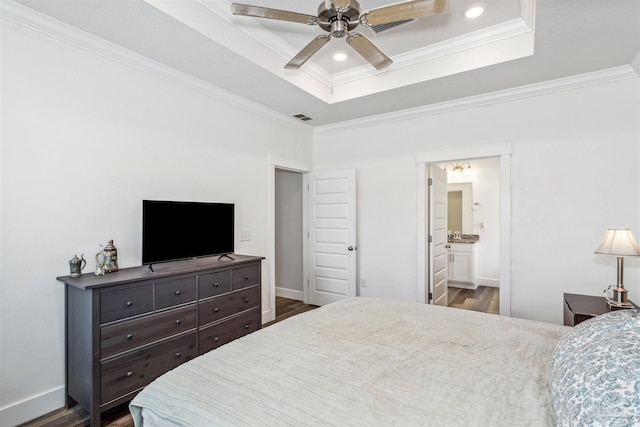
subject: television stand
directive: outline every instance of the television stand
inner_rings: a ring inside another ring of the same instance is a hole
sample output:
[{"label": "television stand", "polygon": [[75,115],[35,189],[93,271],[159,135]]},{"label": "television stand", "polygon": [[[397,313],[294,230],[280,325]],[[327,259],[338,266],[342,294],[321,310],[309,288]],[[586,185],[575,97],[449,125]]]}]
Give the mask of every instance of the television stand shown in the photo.
[{"label": "television stand", "polygon": [[151,264],[149,264],[148,269],[148,271],[152,273],[154,272],[153,265]]},{"label": "television stand", "polygon": [[227,258],[228,258],[233,261],[235,259],[228,254],[223,254],[218,257],[218,260],[222,260],[221,259],[226,257]]}]

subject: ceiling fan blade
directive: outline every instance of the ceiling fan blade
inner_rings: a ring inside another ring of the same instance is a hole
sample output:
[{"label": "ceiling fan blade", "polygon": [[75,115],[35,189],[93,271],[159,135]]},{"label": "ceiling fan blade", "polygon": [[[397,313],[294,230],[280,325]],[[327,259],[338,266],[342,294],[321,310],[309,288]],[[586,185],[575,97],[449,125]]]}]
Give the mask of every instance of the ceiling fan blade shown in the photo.
[{"label": "ceiling fan blade", "polygon": [[330,41],[331,35],[322,35],[324,36],[319,36],[314,39],[306,46],[290,61],[285,65],[284,69],[296,70],[298,69],[321,48]]},{"label": "ceiling fan blade", "polygon": [[394,62],[372,42],[360,33],[349,33],[346,42],[352,47],[363,57],[377,69],[380,70],[392,64]]},{"label": "ceiling fan blade", "polygon": [[233,3],[231,6],[231,11],[234,15],[238,15],[270,19],[301,23],[309,25],[316,25],[320,22],[316,16],[302,14],[300,13],[268,8],[264,7]]},{"label": "ceiling fan blade", "polygon": [[373,26],[425,17],[445,13],[449,11],[449,0],[413,0],[373,9],[362,15],[360,20],[363,25]]}]

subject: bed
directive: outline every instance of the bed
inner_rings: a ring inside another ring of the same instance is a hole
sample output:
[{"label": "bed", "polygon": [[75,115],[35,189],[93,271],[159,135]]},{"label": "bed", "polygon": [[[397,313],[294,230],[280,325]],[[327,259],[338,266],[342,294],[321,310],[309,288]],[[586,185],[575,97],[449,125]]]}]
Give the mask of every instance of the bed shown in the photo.
[{"label": "bed", "polygon": [[[572,328],[527,320],[422,304],[358,297],[331,304],[288,319],[246,336],[186,363],[158,378],[135,397],[130,406],[136,426],[313,426],[509,426],[640,425],[640,320],[636,309],[610,313]],[[626,339],[621,356],[611,344],[611,336],[615,343]],[[604,403],[599,397],[601,387],[609,388],[610,393]],[[590,384],[585,370],[596,375],[598,384]],[[621,389],[629,401],[620,401]],[[581,351],[588,356],[580,360]]]}]

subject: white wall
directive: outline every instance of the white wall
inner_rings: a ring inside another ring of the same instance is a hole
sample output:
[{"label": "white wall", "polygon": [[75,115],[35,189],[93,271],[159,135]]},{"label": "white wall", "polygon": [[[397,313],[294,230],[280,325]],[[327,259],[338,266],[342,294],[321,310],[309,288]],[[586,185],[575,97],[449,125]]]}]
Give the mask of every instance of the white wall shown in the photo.
[{"label": "white wall", "polygon": [[[598,295],[615,280],[615,259],[593,255],[608,226],[629,226],[640,239],[640,174],[638,166],[640,155],[640,79],[627,80],[414,119],[350,129],[322,130],[314,136],[314,163],[317,169],[356,167],[358,175],[359,276],[366,279],[367,287],[360,290],[363,296],[379,296],[409,300],[417,300],[416,153],[508,141],[512,141],[511,174],[511,312],[512,316],[562,323],[562,292],[570,292]],[[625,263],[626,283],[631,299],[640,300],[640,259],[630,259]]]},{"label": "white wall", "polygon": [[[268,153],[285,154],[289,158],[311,163],[311,131],[306,126],[253,114],[176,86],[133,69],[64,44],[49,40],[2,22],[2,63],[1,234],[2,252],[0,276],[0,426],[14,425],[64,405],[64,287],[54,277],[69,274],[68,260],[76,254],[92,259],[100,244],[114,238],[122,268],[141,264],[141,199],[158,199],[232,202],[236,204],[236,253],[266,256],[268,223]],[[252,230],[252,241],[240,242],[238,230]],[[263,262],[264,289],[269,290],[267,264]],[[263,295],[263,308],[268,309],[269,295]],[[91,259],[85,273],[96,267]]]}]

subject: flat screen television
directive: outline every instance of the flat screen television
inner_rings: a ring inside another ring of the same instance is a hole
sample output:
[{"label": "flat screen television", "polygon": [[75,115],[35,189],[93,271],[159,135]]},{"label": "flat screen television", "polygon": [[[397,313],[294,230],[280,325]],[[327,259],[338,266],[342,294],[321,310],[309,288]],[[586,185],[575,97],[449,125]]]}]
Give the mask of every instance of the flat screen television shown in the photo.
[{"label": "flat screen television", "polygon": [[224,203],[191,202],[143,200],[142,249],[142,264],[152,264],[169,261],[189,259],[208,256],[233,254],[234,250],[234,204]]}]

